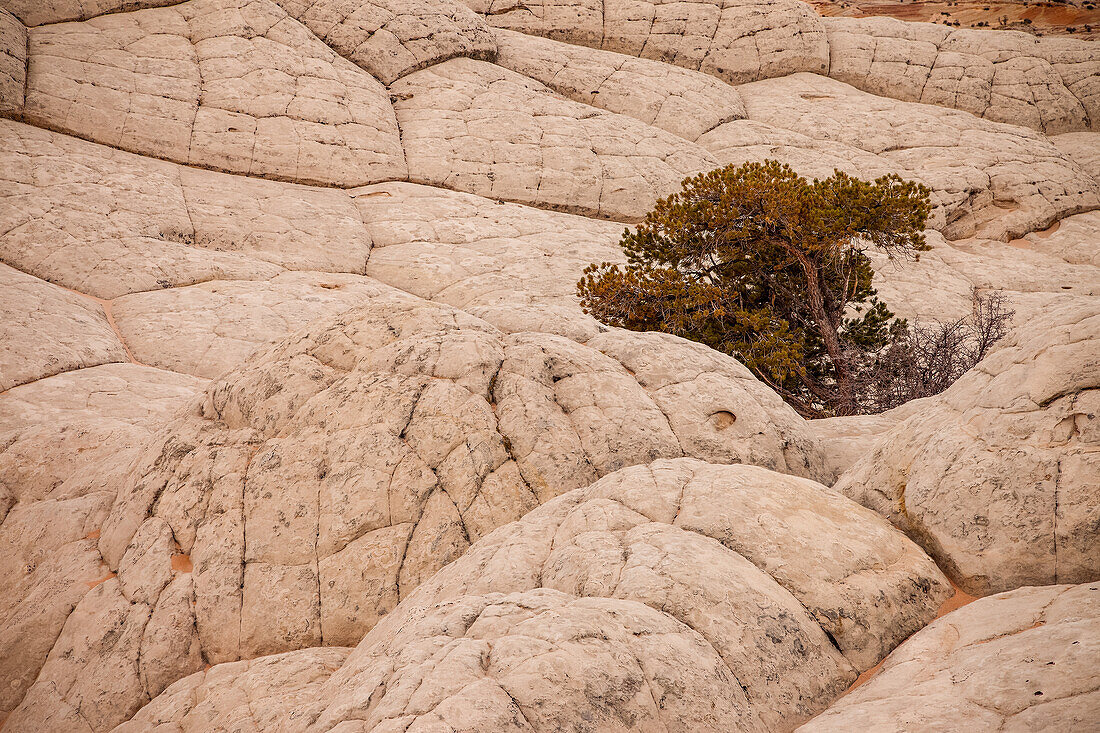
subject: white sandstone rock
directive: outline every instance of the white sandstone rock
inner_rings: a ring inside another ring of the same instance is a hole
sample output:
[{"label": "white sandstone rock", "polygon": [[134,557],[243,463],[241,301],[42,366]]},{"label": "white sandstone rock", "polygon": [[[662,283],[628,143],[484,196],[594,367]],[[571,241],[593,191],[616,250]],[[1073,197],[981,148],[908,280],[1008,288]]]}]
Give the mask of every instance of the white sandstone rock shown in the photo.
[{"label": "white sandstone rock", "polygon": [[497,32],[499,52],[496,63],[540,82],[567,98],[609,111],[630,116],[694,142],[704,133],[725,122],[744,118],[745,110],[735,88],[709,75],[651,60],[564,43],[512,31],[501,30]]},{"label": "white sandstone rock", "polygon": [[919,411],[893,428],[837,482],[835,489],[888,517],[925,548],[961,588],[972,594],[983,595],[1030,584],[1088,581],[1100,578],[1100,539],[1097,535],[1098,509],[1095,500],[1100,392],[1098,388],[1100,318],[1094,298],[1055,308],[1019,324],[999,348],[942,394],[926,402]]},{"label": "white sandstone rock", "polygon": [[476,11],[487,14],[486,21],[495,26],[573,43],[655,60],[711,74],[733,84],[805,71],[819,73],[828,72],[829,50],[823,22],[807,4],[790,0],[698,0],[694,2],[669,2],[661,0],[463,0]]},{"label": "white sandstone rock", "polygon": [[1099,185],[1041,134],[1026,129],[978,119],[966,113],[877,97],[837,81],[806,73],[739,86],[750,119],[815,138],[844,144],[877,155],[904,177],[917,180],[932,188],[932,203],[940,208],[929,223],[951,240],[976,235],[987,239],[1008,240],[1048,226],[1062,217],[1100,207]]},{"label": "white sandstone rock", "polygon": [[352,186],[406,176],[397,126],[383,85],[329,48],[269,0],[192,0],[178,5],[103,16],[89,21],[37,27],[31,31],[25,120],[119,148],[202,167],[291,181]]},{"label": "white sandstone rock", "polygon": [[[939,572],[918,549],[882,521],[815,483],[748,466],[716,466],[689,459],[629,468],[560,497],[486,537],[407,598],[372,630],[341,666],[297,710],[296,726],[310,730],[350,729],[362,720],[364,729],[432,730],[441,725],[468,730],[570,730],[582,721],[601,730],[645,729],[654,725],[674,730],[774,730],[791,726],[840,693],[854,677],[931,616],[949,589]],[[182,693],[213,681],[195,676],[172,687],[120,730],[160,723],[186,724],[200,695]],[[243,675],[241,663],[212,669],[230,690],[253,685],[251,670]],[[288,670],[318,669],[311,652],[285,657]],[[286,711],[279,717],[253,718],[259,730],[275,730],[289,722]]]},{"label": "white sandstone rock", "polygon": [[938,620],[921,630],[890,655],[877,675],[800,729],[799,733],[885,729],[987,731],[1088,730],[1100,714],[1100,586],[1094,584],[1023,588],[977,601]]},{"label": "white sandstone rock", "polygon": [[498,66],[468,59],[455,59],[407,76],[391,86],[409,168],[410,180],[563,211],[620,220],[639,220],[659,197],[674,192],[686,176],[717,167],[717,161],[704,150],[676,136],[623,115],[616,115],[558,97],[538,82]]},{"label": "white sandstone rock", "polygon": [[1050,136],[1050,141],[1068,157],[1073,160],[1084,170],[1100,181],[1100,132],[1072,132]]},{"label": "white sandstone rock", "polygon": [[110,324],[101,306],[93,300],[63,289],[0,263],[0,391],[73,369],[128,360],[125,349]]},{"label": "white sandstone rock", "polygon": [[[98,548],[118,575],[120,592],[151,619],[143,634],[163,638],[179,626],[196,629],[200,657],[217,663],[318,645],[351,645],[442,565],[457,558],[476,540],[552,497],[626,466],[687,454],[719,462],[750,461],[791,472],[819,475],[822,461],[792,410],[756,383],[736,361],[661,334],[604,333],[593,348],[545,334],[503,334],[473,317],[421,301],[379,299],[376,304],[324,320],[257,355],[209,387],[205,396],[166,425],[135,462],[103,528]],[[182,574],[193,580],[194,603],[180,615],[164,611],[167,590]],[[861,646],[864,623],[848,624],[836,608],[823,609],[842,644]],[[175,555],[184,556],[194,572],[168,572]],[[878,653],[877,641],[853,656],[861,663]],[[170,684],[169,673],[158,670],[157,683]],[[196,670],[181,662],[180,676]],[[78,658],[64,664],[95,664]],[[79,634],[103,633],[88,627]]]},{"label": "white sandstone rock", "polygon": [[27,30],[19,19],[3,8],[0,8],[0,113],[8,114],[17,113],[22,109],[24,103],[27,63]]},{"label": "white sandstone rock", "polygon": [[576,296],[576,281],[589,263],[624,260],[617,243],[622,233],[622,225],[556,212],[552,212],[414,184],[390,182],[350,191],[374,246],[365,271],[369,276],[425,299],[444,303],[482,318],[505,332],[546,331],[584,342],[602,328],[593,318],[582,314]]},{"label": "white sandstone rock", "polygon": [[1094,123],[1096,87],[1100,82],[1086,78],[1100,72],[1100,63],[1091,44],[1068,39],[1042,39],[1026,33],[964,29],[952,30],[941,25],[905,22],[890,18],[829,18],[824,21],[828,34],[831,59],[829,76],[871,93],[904,101],[928,103],[962,110],[990,120],[1025,126],[1052,134],[1087,129]]},{"label": "white sandstone rock", "polygon": [[0,399],[0,489],[12,502],[0,512],[0,617],[0,659],[0,715],[11,711],[37,676],[70,611],[95,584],[110,575],[96,548],[98,534],[126,468],[149,437],[149,431],[201,390],[202,380],[127,363],[105,365],[67,372],[13,388]]},{"label": "white sandstone rock", "polygon": [[457,0],[303,0],[273,0],[293,17],[300,21],[335,51],[360,66],[386,85],[411,72],[453,58],[462,56],[492,61],[496,51],[493,33],[477,15]]},{"label": "white sandstone rock", "polygon": [[52,0],[48,3],[38,2],[34,0],[5,0],[4,7],[28,26],[37,26],[68,21],[84,20],[110,13],[178,4],[179,0]]},{"label": "white sandstone rock", "polygon": [[116,299],[112,310],[120,332],[138,361],[154,366],[207,378],[212,378],[239,364],[261,346],[274,342],[318,318],[335,314],[376,298],[414,301],[418,299],[363,276],[308,272],[285,272],[269,280],[217,280],[192,286],[136,293]]}]

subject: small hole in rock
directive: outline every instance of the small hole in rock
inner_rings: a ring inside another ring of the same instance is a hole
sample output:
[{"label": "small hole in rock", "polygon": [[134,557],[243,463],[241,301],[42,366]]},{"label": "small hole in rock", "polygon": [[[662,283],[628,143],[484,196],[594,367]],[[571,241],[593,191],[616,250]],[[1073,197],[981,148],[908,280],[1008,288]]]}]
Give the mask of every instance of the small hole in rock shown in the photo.
[{"label": "small hole in rock", "polygon": [[733,424],[737,418],[732,412],[722,410],[711,414],[709,417],[717,430],[724,430]]}]

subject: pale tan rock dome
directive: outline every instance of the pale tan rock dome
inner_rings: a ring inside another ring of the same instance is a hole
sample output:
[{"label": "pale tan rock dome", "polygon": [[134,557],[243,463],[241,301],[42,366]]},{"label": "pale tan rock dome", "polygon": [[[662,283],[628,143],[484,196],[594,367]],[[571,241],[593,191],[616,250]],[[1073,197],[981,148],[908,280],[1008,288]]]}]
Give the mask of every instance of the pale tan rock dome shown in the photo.
[{"label": "pale tan rock dome", "polygon": [[[297,670],[284,684],[292,691],[310,685],[311,699],[281,716],[265,712],[261,731],[292,725],[307,729],[432,730],[442,726],[480,730],[624,730],[659,726],[680,730],[772,730],[807,718],[914,628],[924,625],[950,590],[936,568],[915,546],[877,517],[813,482],[749,466],[719,466],[683,458],[624,469],[559,497],[485,537],[386,616],[326,681],[319,682],[331,655],[295,654],[279,665]],[[164,723],[216,725],[242,714],[224,702],[200,703],[214,680],[242,692],[255,686],[253,670],[263,663],[226,665],[177,683],[139,713],[123,731]]]},{"label": "pale tan rock dome", "polygon": [[[246,730],[792,730],[795,726],[934,725],[940,709],[977,730],[1096,719],[1091,657],[1070,646],[1093,619],[1090,581],[1098,581],[1096,300],[1100,293],[1100,51],[1094,42],[872,18],[825,18],[798,0],[0,0],[0,723],[5,731]],[[879,414],[807,422],[735,358],[666,334],[614,330],[581,311],[576,283],[589,263],[623,262],[622,231],[698,172],[773,158],[809,177],[897,175],[930,188],[929,249],[914,263],[871,252],[878,294],[897,315],[922,324],[967,317],[979,296],[1000,292],[1015,315],[1010,336],[947,392]],[[953,613],[925,629],[950,591],[947,576],[973,594],[1014,591]],[[1070,670],[1073,684],[1052,687],[1024,656]],[[911,635],[872,682],[841,698],[851,682]],[[904,692],[910,669],[935,705],[919,710]]]}]

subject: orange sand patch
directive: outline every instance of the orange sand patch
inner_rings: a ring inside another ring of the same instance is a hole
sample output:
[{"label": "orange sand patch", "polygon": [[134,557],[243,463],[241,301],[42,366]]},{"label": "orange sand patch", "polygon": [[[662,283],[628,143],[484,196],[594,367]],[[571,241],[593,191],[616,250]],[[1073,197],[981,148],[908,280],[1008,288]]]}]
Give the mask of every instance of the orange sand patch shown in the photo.
[{"label": "orange sand patch", "polygon": [[117,576],[115,572],[110,572],[105,576],[99,579],[91,581],[85,581],[89,588],[94,588],[100,584]]},{"label": "orange sand patch", "polygon": [[1059,230],[1061,221],[1055,221],[1051,226],[1046,229],[1040,231],[1034,232],[1034,235],[1040,238],[1047,238]]},{"label": "orange sand patch", "polygon": [[101,529],[97,529],[92,531],[85,535],[84,539],[96,539],[100,538],[101,534]]},{"label": "orange sand patch", "polygon": [[[949,579],[951,585],[955,592],[953,596],[943,603],[938,610],[935,618],[937,619],[978,599],[963,591]],[[845,696],[867,682],[879,671],[889,655],[876,665],[864,671],[844,693]]]},{"label": "orange sand patch", "polygon": [[977,597],[967,594],[949,580],[956,593],[950,598],[938,609],[936,617],[937,619],[978,599]]},{"label": "orange sand patch", "polygon": [[193,570],[193,564],[188,554],[174,554],[171,558],[171,568],[176,571],[186,573],[191,573]]},{"label": "orange sand patch", "polygon": [[879,663],[860,674],[858,678],[855,681],[840,697],[849,694],[872,678],[880,669],[884,664],[888,656],[882,659]]}]

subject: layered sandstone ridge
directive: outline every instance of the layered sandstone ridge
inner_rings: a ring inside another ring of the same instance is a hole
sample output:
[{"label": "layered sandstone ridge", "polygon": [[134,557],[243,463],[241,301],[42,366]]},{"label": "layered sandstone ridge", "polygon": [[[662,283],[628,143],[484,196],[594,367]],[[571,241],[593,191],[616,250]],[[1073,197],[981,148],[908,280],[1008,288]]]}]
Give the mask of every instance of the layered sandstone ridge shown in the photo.
[{"label": "layered sandstone ridge", "polygon": [[[10,731],[211,730],[738,730],[831,729],[940,725],[941,714],[977,730],[1025,729],[1046,718],[1069,728],[1097,719],[1094,581],[1100,579],[1096,481],[1100,248],[1100,54],[1091,43],[873,19],[824,19],[798,0],[62,0],[0,0],[0,423],[0,721]],[[947,392],[880,415],[806,422],[735,359],[669,335],[612,330],[580,311],[574,285],[589,262],[621,261],[620,234],[687,176],[726,164],[778,158],[806,176],[896,174],[931,188],[930,250],[914,263],[872,254],[880,296],[901,316],[925,323],[970,314],[976,293],[1003,292],[1017,316],[1003,345]],[[947,578],[984,599],[929,625],[951,590]],[[853,679],[886,658],[879,674],[843,698]]]},{"label": "layered sandstone ridge", "polygon": [[572,43],[647,58],[707,73],[735,85],[804,71],[827,75],[875,94],[955,108],[998,121],[1022,124],[1051,134],[1092,128],[1097,124],[1100,66],[1091,42],[1065,38],[1039,38],[1025,33],[954,29],[927,23],[909,23],[887,18],[820,18],[809,6],[794,0],[705,0],[689,3],[670,3],[659,0],[523,0],[465,0],[494,26]]}]

